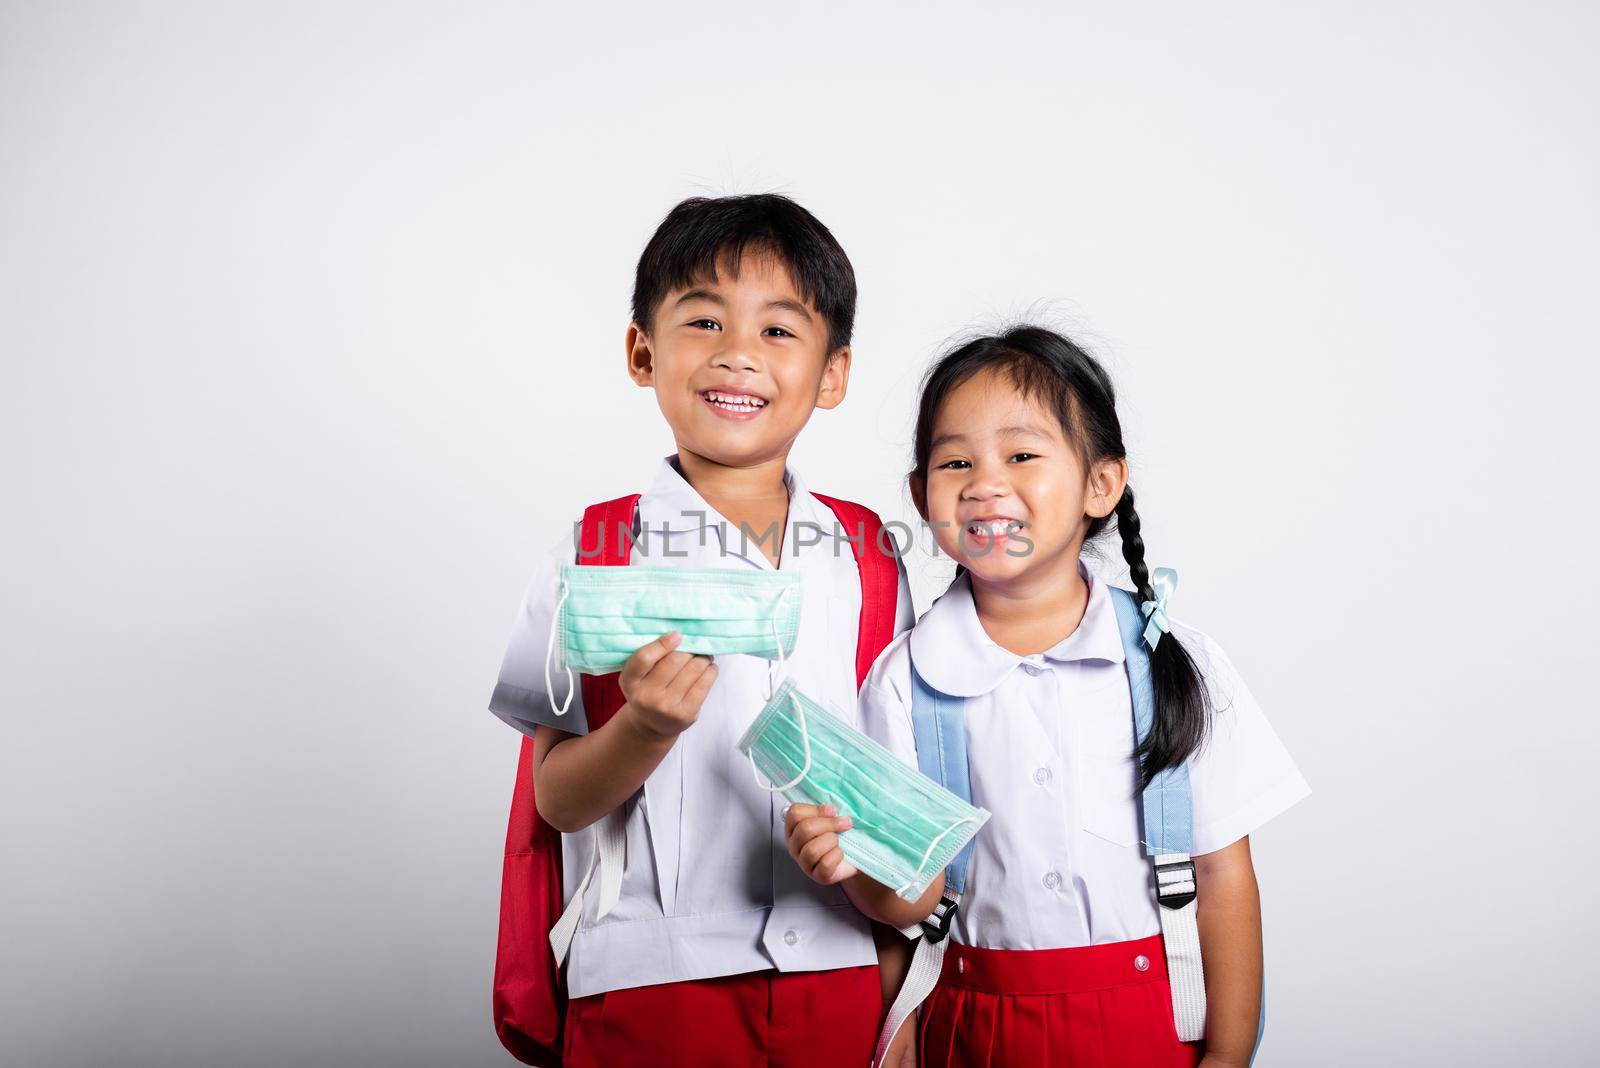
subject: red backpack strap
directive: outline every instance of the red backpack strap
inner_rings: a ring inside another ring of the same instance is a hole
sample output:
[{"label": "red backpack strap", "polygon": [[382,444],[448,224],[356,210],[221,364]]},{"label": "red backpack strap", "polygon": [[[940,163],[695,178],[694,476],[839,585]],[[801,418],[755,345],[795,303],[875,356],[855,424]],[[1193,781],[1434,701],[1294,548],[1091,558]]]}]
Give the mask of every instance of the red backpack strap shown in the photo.
[{"label": "red backpack strap", "polygon": [[[633,520],[639,494],[632,494],[592,505],[585,510],[579,533],[578,548],[578,564],[594,566],[627,566],[630,560],[633,537]],[[598,676],[580,675],[588,728],[591,733],[605,724],[620,708],[625,700],[619,684],[619,672]]]},{"label": "red backpack strap", "polygon": [[856,665],[857,687],[861,686],[877,657],[893,638],[899,596],[899,569],[880,518],[875,512],[857,503],[813,493],[815,497],[833,511],[851,545],[860,573],[862,598],[858,630]]}]

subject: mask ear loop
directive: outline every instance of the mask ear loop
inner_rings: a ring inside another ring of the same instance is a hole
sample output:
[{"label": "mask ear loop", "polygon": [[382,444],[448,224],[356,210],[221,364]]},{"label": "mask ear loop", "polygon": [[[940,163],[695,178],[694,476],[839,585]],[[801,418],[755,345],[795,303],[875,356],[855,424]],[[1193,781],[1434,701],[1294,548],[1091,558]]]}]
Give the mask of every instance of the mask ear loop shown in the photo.
[{"label": "mask ear loop", "polygon": [[795,707],[800,724],[804,749],[804,764],[799,773],[787,783],[775,786],[766,783],[755,763],[752,749],[747,754],[755,781],[758,786],[770,793],[776,793],[794,786],[803,780],[811,768],[812,756],[804,709],[793,690],[789,696]]},{"label": "mask ear loop", "polygon": [[551,668],[560,621],[562,608],[569,592],[567,581],[563,578],[560,584],[560,592],[551,624],[544,668],[544,675],[547,696],[553,713],[557,716],[565,715],[572,702],[576,687],[575,679],[570,667],[562,666],[566,673],[569,687],[565,702],[558,708],[554,702]]},{"label": "mask ear loop", "polygon": [[[769,701],[787,677],[786,660],[782,642],[777,627],[777,619],[779,612],[794,586],[787,586],[780,594],[777,608],[769,618],[769,622],[772,632],[777,653],[777,675],[775,681],[769,662]],[[802,727],[804,721],[802,716]]]},{"label": "mask ear loop", "polygon": [[939,843],[946,837],[965,824],[979,822],[975,818],[963,817],[935,837],[928,847],[913,878],[894,891],[898,897],[911,887],[922,880],[923,872]]}]

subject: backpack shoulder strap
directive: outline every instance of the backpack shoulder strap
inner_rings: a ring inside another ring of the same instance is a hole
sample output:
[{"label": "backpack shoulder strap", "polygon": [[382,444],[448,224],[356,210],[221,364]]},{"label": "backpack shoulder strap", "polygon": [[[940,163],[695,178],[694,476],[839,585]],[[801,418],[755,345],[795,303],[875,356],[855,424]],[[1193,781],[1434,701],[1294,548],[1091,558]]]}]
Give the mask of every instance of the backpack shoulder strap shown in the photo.
[{"label": "backpack shoulder strap", "polygon": [[[923,773],[966,802],[971,804],[971,787],[966,744],[964,698],[946,695],[932,688],[912,665],[911,669],[912,691],[912,721],[919,766]],[[946,891],[959,895],[965,893],[965,880],[973,849],[973,841],[969,841],[946,868]]]},{"label": "backpack shoulder strap", "polygon": [[[951,928],[962,897],[975,839],[969,840],[946,868],[944,894],[931,915],[921,923],[901,931],[917,941],[907,972],[881,1026],[873,1063],[876,1068],[883,1068],[888,1049],[899,1029],[911,1020],[940,977]],[[928,684],[911,665],[913,729],[920,771],[971,804],[971,786],[966,747],[964,699],[940,693]]]},{"label": "backpack shoulder strap", "polygon": [[[577,564],[591,566],[627,566],[631,555],[634,513],[640,494],[630,494],[589,506],[585,511],[580,527],[577,549]],[[621,707],[625,700],[619,685],[617,672],[598,676],[580,675],[588,729],[591,733],[605,724]]]},{"label": "backpack shoulder strap", "polygon": [[[1197,920],[1197,885],[1192,857],[1192,794],[1187,762],[1158,773],[1142,793],[1144,846],[1153,863],[1155,892],[1167,964],[1174,1023],[1178,1037],[1185,1042],[1199,1041],[1204,1036],[1207,1002]],[[1154,700],[1149,651],[1143,640],[1145,620],[1135,595],[1114,586],[1110,591],[1115,606],[1132,698],[1136,736],[1141,744],[1148,735],[1154,721]]]},{"label": "backpack shoulder strap", "polygon": [[[1157,775],[1142,794],[1143,831],[1147,855],[1190,854],[1192,845],[1192,800],[1188,765],[1181,764]],[[1110,592],[1116,611],[1131,692],[1137,743],[1142,744],[1153,725],[1154,705],[1149,649],[1143,642],[1145,622],[1134,593],[1112,586]]]},{"label": "backpack shoulder strap", "polygon": [[878,656],[894,637],[894,627],[898,604],[899,574],[895,556],[884,545],[883,522],[874,511],[853,502],[813,493],[814,497],[832,510],[852,548],[860,574],[862,598],[856,649],[856,681],[859,689]]}]

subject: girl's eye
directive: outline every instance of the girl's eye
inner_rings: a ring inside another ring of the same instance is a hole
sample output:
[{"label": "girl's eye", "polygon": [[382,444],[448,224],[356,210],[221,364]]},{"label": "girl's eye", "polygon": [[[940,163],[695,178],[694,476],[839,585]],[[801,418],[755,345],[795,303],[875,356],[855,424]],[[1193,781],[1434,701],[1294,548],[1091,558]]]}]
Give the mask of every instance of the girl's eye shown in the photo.
[{"label": "girl's eye", "polygon": [[1013,461],[1024,461],[1028,459],[1037,458],[1036,454],[1024,453],[1015,454],[1012,458]]},{"label": "girl's eye", "polygon": [[702,318],[691,321],[688,325],[703,329],[719,329],[719,325],[713,320],[706,318]]},{"label": "girl's eye", "polygon": [[964,460],[956,459],[937,465],[937,469],[946,470],[954,470],[963,469],[968,466],[968,462]]}]

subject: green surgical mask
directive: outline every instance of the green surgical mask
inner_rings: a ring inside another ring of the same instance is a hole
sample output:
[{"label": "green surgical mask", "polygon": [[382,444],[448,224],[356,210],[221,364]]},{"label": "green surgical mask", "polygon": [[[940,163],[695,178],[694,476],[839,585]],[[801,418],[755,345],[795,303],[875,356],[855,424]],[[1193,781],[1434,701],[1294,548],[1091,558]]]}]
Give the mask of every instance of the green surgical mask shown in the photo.
[{"label": "green surgical mask", "polygon": [[990,816],[988,812],[967,803],[834,714],[800,693],[791,680],[785,680],[737,744],[750,760],[759,784],[795,803],[836,805],[839,815],[852,818],[852,827],[838,835],[843,856],[853,865],[906,900],[915,901]]},{"label": "green surgical mask", "polygon": [[[780,678],[785,657],[792,652],[798,633],[801,602],[799,572],[650,566],[561,566],[560,587],[545,665],[547,692],[556,715],[565,714],[572,697],[572,673],[605,674],[619,670],[636,650],[671,630],[683,635],[677,650],[707,656],[741,653],[778,661]],[[557,709],[549,676],[558,644],[569,685],[566,702]]]}]

